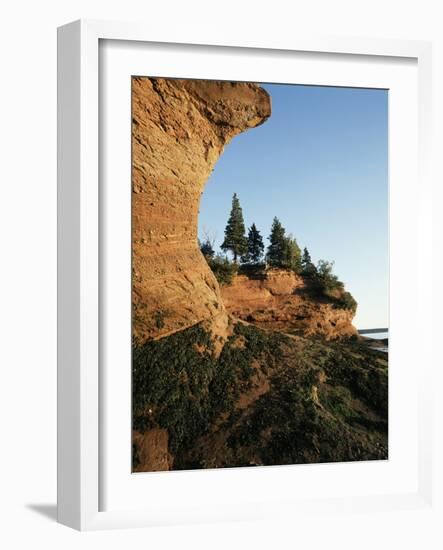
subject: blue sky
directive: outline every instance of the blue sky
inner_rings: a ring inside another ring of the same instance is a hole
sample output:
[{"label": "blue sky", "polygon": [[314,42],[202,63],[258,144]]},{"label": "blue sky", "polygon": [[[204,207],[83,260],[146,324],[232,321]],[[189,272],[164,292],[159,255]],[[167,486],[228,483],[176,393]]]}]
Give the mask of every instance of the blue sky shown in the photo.
[{"label": "blue sky", "polygon": [[354,296],[359,304],[354,324],[359,328],[388,327],[388,92],[384,90],[264,84],[272,100],[272,115],[267,122],[234,138],[220,158],[208,182],[202,198],[199,220],[199,231],[201,238],[205,231],[216,237],[216,249],[221,245],[234,191],[238,193],[247,227],[255,222],[268,245],[267,238],[273,217],[277,216],[288,232],[293,234],[301,247],[307,246],[314,261],[324,259],[335,262],[335,272]]}]

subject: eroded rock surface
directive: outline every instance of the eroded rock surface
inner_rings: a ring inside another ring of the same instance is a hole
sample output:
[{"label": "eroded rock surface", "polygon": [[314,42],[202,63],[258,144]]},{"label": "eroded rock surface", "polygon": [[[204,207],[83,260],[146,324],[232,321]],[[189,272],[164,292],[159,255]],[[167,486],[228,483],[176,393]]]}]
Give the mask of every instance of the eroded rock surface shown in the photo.
[{"label": "eroded rock surface", "polygon": [[236,135],[265,121],[271,114],[270,98],[264,90],[255,84],[211,81],[198,81],[137,77],[132,80],[132,138],[133,170],[132,174],[133,276],[133,334],[139,342],[170,334],[205,320],[219,327],[227,327],[227,315],[221,299],[218,283],[200,252],[197,241],[197,229],[200,198],[207,180],[226,144]]},{"label": "eroded rock surface", "polygon": [[168,449],[168,430],[155,428],[142,433],[135,431],[133,434],[133,441],[136,451],[136,464],[133,470],[134,472],[157,471],[164,471],[172,468],[173,458]]},{"label": "eroded rock surface", "polygon": [[258,327],[286,332],[297,332],[305,336],[320,335],[328,340],[356,335],[357,331],[351,322],[356,312],[346,309],[335,307],[332,301],[317,297],[313,298],[304,279],[292,272],[283,270],[270,270],[263,276],[251,278],[244,275],[237,275],[231,284],[222,287],[222,297],[227,311],[235,317],[252,323]]}]

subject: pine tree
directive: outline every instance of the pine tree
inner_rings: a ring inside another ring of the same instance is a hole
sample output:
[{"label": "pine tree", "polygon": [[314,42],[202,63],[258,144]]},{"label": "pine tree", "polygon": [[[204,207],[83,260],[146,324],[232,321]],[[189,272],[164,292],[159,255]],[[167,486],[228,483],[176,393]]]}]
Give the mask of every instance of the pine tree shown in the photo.
[{"label": "pine tree", "polygon": [[296,273],[300,273],[302,268],[301,259],[301,251],[299,247],[295,238],[290,235],[285,238],[283,250],[283,258],[281,263],[281,267],[292,270]]},{"label": "pine tree", "polygon": [[280,222],[277,217],[274,217],[273,222],[271,228],[271,232],[268,238],[270,242],[267,252],[267,261],[271,267],[281,267],[284,261],[286,242],[285,230]]},{"label": "pine tree", "polygon": [[254,222],[248,232],[248,247],[247,254],[242,258],[245,263],[255,264],[256,265],[260,263],[263,257],[264,247],[263,239]]},{"label": "pine tree", "polygon": [[312,261],[310,254],[307,248],[305,246],[303,253],[303,255],[301,261],[302,274],[309,277],[315,276],[315,275],[317,271],[315,266]]},{"label": "pine tree", "polygon": [[312,263],[311,257],[309,252],[307,248],[305,247],[304,247],[302,259],[302,264],[304,269],[305,268],[310,264]]},{"label": "pine tree", "polygon": [[221,247],[225,251],[230,251],[233,255],[235,263],[237,263],[237,258],[246,254],[248,249],[248,244],[245,232],[245,228],[242,211],[239,200],[236,193],[233,194],[232,205],[231,211],[225,230],[225,237]]}]

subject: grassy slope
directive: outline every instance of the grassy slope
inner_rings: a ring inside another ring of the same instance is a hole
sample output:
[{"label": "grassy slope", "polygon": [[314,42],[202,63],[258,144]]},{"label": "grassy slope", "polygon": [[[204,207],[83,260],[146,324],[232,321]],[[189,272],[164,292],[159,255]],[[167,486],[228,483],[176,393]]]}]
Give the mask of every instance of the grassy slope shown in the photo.
[{"label": "grassy slope", "polygon": [[354,340],[326,342],[319,339],[291,337],[281,333],[264,331],[253,326],[237,322],[233,335],[225,345],[219,359],[213,358],[211,338],[199,325],[161,340],[149,342],[141,347],[134,346],[133,363],[133,379],[134,428],[141,432],[154,427],[168,428],[170,450],[174,457],[174,469],[382,459],[387,457],[387,354],[369,349],[365,343]]}]

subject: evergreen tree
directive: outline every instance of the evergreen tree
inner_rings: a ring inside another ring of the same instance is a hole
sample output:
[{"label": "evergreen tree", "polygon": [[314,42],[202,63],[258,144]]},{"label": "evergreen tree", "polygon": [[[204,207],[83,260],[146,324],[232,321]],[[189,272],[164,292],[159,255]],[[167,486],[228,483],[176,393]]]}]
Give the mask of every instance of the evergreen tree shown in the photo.
[{"label": "evergreen tree", "polygon": [[303,255],[301,261],[302,274],[306,276],[311,277],[316,275],[317,270],[315,266],[312,261],[310,254],[307,248],[305,247],[303,251]]},{"label": "evergreen tree", "polygon": [[283,256],[281,264],[281,267],[288,269],[290,269],[296,273],[300,273],[302,268],[301,259],[301,251],[299,247],[295,238],[290,235],[287,237],[285,237],[283,251]]},{"label": "evergreen tree", "polygon": [[230,251],[233,255],[235,264],[237,262],[237,258],[246,254],[248,249],[248,242],[245,233],[245,228],[242,211],[239,200],[236,193],[233,194],[232,205],[231,211],[225,230],[225,237],[221,247],[225,251]]},{"label": "evergreen tree", "polygon": [[245,263],[258,264],[260,263],[263,257],[264,247],[263,239],[254,222],[248,232],[248,245],[247,254],[242,258]]},{"label": "evergreen tree", "polygon": [[305,268],[311,264],[312,264],[312,262],[310,254],[307,248],[308,247],[304,247],[302,259],[302,264],[304,269]]},{"label": "evergreen tree", "polygon": [[285,254],[285,250],[287,245],[286,242],[285,230],[280,222],[277,217],[274,217],[273,222],[271,228],[271,232],[268,238],[270,242],[267,251],[267,261],[271,267],[281,267],[284,261]]}]

